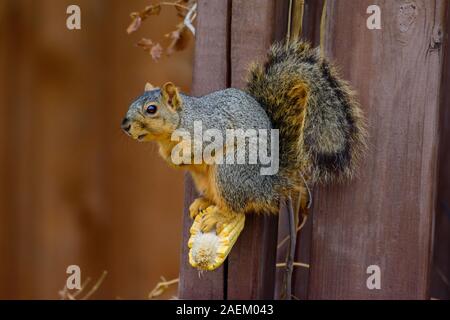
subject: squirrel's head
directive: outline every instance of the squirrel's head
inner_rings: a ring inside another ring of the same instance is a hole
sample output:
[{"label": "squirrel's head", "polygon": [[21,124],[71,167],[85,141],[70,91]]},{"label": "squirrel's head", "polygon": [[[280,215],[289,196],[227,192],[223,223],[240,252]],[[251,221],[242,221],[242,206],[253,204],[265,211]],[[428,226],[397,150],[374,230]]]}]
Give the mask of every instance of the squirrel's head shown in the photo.
[{"label": "squirrel's head", "polygon": [[131,104],[127,113],[122,122],[121,127],[126,134],[139,141],[144,141],[169,139],[173,131],[177,128],[179,121],[179,112],[182,106],[182,99],[178,90],[173,83],[167,82],[160,88],[154,87],[147,82],[144,94],[139,97]]}]

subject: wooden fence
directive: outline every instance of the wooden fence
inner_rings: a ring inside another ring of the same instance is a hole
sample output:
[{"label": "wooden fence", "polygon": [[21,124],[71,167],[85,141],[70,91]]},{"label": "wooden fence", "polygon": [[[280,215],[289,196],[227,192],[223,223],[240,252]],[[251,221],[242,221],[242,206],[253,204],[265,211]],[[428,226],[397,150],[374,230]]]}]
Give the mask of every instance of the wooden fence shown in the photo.
[{"label": "wooden fence", "polygon": [[[308,264],[310,268],[296,267],[294,271],[293,296],[302,299],[408,299],[450,298],[449,284],[450,180],[449,162],[450,119],[448,41],[448,2],[443,0],[412,0],[408,1],[372,0],[327,0],[324,39],[326,55],[338,64],[342,74],[356,89],[368,120],[370,137],[369,150],[356,180],[347,184],[314,188],[313,206],[307,223],[298,237],[296,261]],[[261,0],[199,0],[199,9],[194,71],[193,94],[200,95],[227,87],[243,87],[246,67],[251,60],[262,59],[272,41],[283,38],[286,32],[289,1]],[[274,216],[249,216],[244,230],[224,266],[201,277],[188,265],[186,243],[191,222],[185,209],[179,293],[180,298],[203,299],[256,299],[279,298],[282,287],[282,277],[275,265],[284,257],[283,248],[277,251],[277,244],[286,234],[286,220],[283,208],[278,222]],[[306,0],[303,37],[318,45],[323,1]],[[374,3],[381,8],[382,30],[369,30],[366,26],[367,8]],[[381,270],[381,289],[369,290],[366,285],[367,267],[377,265]],[[196,195],[190,178],[186,177],[185,208],[187,208]]]}]

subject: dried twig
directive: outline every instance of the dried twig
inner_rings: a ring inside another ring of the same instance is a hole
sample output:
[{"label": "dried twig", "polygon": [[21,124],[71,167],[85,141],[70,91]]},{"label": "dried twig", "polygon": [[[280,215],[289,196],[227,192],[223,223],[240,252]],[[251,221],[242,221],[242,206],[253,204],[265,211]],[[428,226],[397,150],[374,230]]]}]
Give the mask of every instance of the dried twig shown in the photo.
[{"label": "dried twig", "polygon": [[179,3],[164,2],[160,2],[161,5],[172,6],[184,9],[185,10],[189,11],[190,9],[189,7],[182,5]]},{"label": "dried twig", "polygon": [[197,4],[196,2],[188,12],[184,20],[184,23],[187,28],[191,31],[194,36],[195,36],[195,29],[192,24],[192,23],[196,17],[196,14]]},{"label": "dried twig", "polygon": [[72,296],[73,300],[75,300],[77,296],[81,294],[90,282],[91,280],[92,279],[88,277],[82,285],[80,290],[79,290],[71,295],[71,298]]},{"label": "dried twig", "polygon": [[97,291],[101,284],[104,280],[107,274],[107,271],[103,271],[103,272],[99,279],[94,285],[91,289],[85,296],[80,299],[82,300],[86,300],[88,299]]},{"label": "dried twig", "polygon": [[[307,220],[307,215],[302,215],[302,221],[299,227],[296,229],[296,233],[298,233],[304,226]],[[277,249],[280,249],[290,238],[290,234],[280,241],[281,242],[277,245]]]},{"label": "dried twig", "polygon": [[179,278],[167,281],[164,277],[160,277],[162,281],[158,283],[157,284],[153,290],[149,293],[148,297],[149,299],[153,299],[158,296],[159,296],[165,292],[169,287],[171,285],[175,284],[179,282]]},{"label": "dried twig", "polygon": [[175,51],[180,51],[186,48],[189,40],[188,33],[191,32],[195,37],[195,30],[193,23],[197,15],[197,5],[196,0],[178,0],[174,2],[168,2],[164,1],[145,7],[141,12],[134,12],[130,14],[132,21],[127,30],[129,34],[137,31],[145,20],[151,16],[159,15],[163,6],[171,6],[175,8],[179,17],[184,18],[181,23],[177,24],[176,29],[164,35],[172,40],[166,49],[159,43],[143,37],[137,44],[137,46],[141,47],[150,54],[154,61],[160,60],[164,51],[167,55],[171,55]]},{"label": "dried twig", "polygon": [[[80,289],[73,293],[70,293],[66,285],[64,287],[59,293],[61,299],[64,300],[77,300],[76,298],[82,293],[90,282],[92,278],[87,278],[85,282],[82,284],[81,289]],[[107,271],[103,271],[103,272],[99,279],[93,286],[89,292],[80,299],[81,300],[86,300],[90,298],[98,289],[102,283],[107,274]]]},{"label": "dried twig", "polygon": [[290,41],[296,40],[301,36],[302,36],[304,8],[304,0],[294,0],[293,8],[291,13],[292,17],[291,28]]},{"label": "dried twig", "polygon": [[325,56],[325,40],[326,34],[327,14],[327,0],[324,0],[322,11],[321,19],[320,24],[320,48],[321,56]]},{"label": "dried twig", "polygon": [[[295,267],[299,267],[310,268],[310,265],[305,263],[297,262],[293,262],[292,266],[293,265]],[[286,267],[286,263],[277,263],[276,266],[277,268]]]},{"label": "dried twig", "polygon": [[287,300],[291,300],[292,290],[292,282],[293,264],[295,255],[296,247],[296,234],[297,234],[294,215],[294,212],[291,199],[290,197],[286,200],[286,204],[288,215],[290,238],[286,263],[285,277],[286,281],[286,287],[285,291],[286,291],[285,297]]}]

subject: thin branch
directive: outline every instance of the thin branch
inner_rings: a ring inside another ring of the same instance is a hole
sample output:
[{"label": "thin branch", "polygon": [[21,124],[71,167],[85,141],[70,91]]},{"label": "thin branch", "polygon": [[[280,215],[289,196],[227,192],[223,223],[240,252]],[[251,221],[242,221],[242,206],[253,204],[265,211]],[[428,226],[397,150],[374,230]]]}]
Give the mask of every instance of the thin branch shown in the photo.
[{"label": "thin branch", "polygon": [[304,9],[304,0],[294,0],[294,5],[292,15],[292,20],[291,35],[292,39],[289,40],[293,41],[297,39],[302,36]]},{"label": "thin branch", "polygon": [[[80,289],[73,293],[70,293],[69,290],[65,284],[64,288],[59,292],[59,294],[62,300],[67,300],[65,299],[73,300],[77,300],[77,296],[79,296],[87,287],[91,280],[92,279],[88,277],[83,284],[82,284]],[[104,271],[102,275],[99,279],[85,296],[80,299],[82,300],[86,300],[96,291],[97,291],[107,274],[107,271]]]},{"label": "thin branch", "polygon": [[148,298],[151,299],[161,295],[169,286],[174,284],[179,283],[179,278],[167,281],[164,277],[161,277],[162,281],[158,283],[157,284],[153,290],[149,293]]},{"label": "thin branch", "polygon": [[[310,265],[309,264],[297,262],[293,262],[293,266],[296,267],[310,268]],[[286,267],[286,263],[277,263],[276,266],[277,268]]]},{"label": "thin branch", "polygon": [[91,279],[89,276],[82,285],[80,290],[79,290],[72,295],[71,295],[75,300],[77,296],[81,293],[82,293],[89,283],[90,283]]},{"label": "thin branch", "polygon": [[104,270],[101,276],[97,282],[94,285],[91,289],[81,300],[86,300],[90,298],[98,289],[105,278],[108,272]]},{"label": "thin branch", "polygon": [[291,2],[294,0],[289,0],[288,18],[287,27],[286,42],[286,46],[287,48],[290,42],[291,34],[291,27],[292,11],[292,7],[293,3]]},{"label": "thin branch", "polygon": [[323,58],[325,55],[325,39],[327,16],[327,0],[324,0],[322,11],[321,19],[320,24],[320,51]]},{"label": "thin branch", "polygon": [[74,293],[73,294],[69,292],[69,290],[65,284],[64,288],[59,292],[59,294],[62,300],[64,300],[68,298],[70,300],[76,300],[76,297],[85,289],[89,282],[90,282],[91,278],[87,278],[83,284],[82,284],[80,289],[79,289]]},{"label": "thin branch", "polygon": [[194,36],[195,36],[195,29],[192,24],[192,23],[196,17],[196,14],[195,14],[197,7],[197,3],[194,3],[194,4],[190,9],[186,15],[184,21],[185,26],[189,29]]},{"label": "thin branch", "polygon": [[300,172],[300,175],[303,181],[308,193],[308,198],[307,209],[310,209],[312,204],[313,199],[311,189],[310,189],[308,184],[302,172]]},{"label": "thin branch", "polygon": [[189,10],[190,8],[186,6],[182,5],[178,3],[165,2],[161,2],[159,3],[160,5],[173,6],[178,7],[183,9],[185,10]]},{"label": "thin branch", "polygon": [[[302,215],[302,222],[300,226],[296,229],[296,232],[299,232],[304,226],[307,220],[307,215]],[[288,235],[277,245],[277,249],[279,249],[290,239],[290,235]]]},{"label": "thin branch", "polygon": [[285,272],[286,276],[286,294],[285,296],[287,300],[291,300],[292,290],[292,281],[293,265],[296,249],[296,227],[295,223],[294,212],[290,196],[286,201],[286,205],[288,214],[289,227],[290,233],[290,239],[286,264],[286,268]]}]

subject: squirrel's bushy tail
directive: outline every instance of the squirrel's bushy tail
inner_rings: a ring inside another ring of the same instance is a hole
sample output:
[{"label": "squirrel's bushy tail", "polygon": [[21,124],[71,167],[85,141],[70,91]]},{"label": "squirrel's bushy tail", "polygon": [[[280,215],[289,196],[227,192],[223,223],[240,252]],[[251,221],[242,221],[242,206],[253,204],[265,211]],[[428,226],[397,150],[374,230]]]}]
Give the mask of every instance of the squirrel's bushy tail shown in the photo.
[{"label": "squirrel's bushy tail", "polygon": [[335,69],[320,53],[318,49],[312,49],[308,43],[298,41],[288,44],[274,44],[270,49],[267,60],[264,64],[255,64],[251,66],[246,90],[261,104],[272,121],[273,127],[280,130],[280,170],[287,171],[285,176],[293,177],[296,171],[305,175],[310,183],[340,181],[353,176],[355,165],[365,147],[366,130],[361,110],[353,92],[347,83],[340,79]]}]

